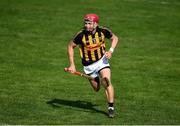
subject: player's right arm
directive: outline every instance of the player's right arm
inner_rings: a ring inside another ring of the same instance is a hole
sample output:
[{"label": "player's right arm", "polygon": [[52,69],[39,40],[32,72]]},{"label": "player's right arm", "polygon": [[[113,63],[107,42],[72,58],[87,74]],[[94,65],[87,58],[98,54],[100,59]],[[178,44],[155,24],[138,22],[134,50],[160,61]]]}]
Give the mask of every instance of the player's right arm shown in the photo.
[{"label": "player's right arm", "polygon": [[72,72],[72,73],[76,71],[76,69],[74,61],[74,48],[79,44],[81,44],[82,38],[82,34],[83,36],[82,31],[82,30],[78,32],[75,36],[69,43],[67,49],[69,63],[69,67],[64,69],[66,70],[64,71],[67,71]]},{"label": "player's right arm", "polygon": [[71,72],[75,72],[76,70],[75,64],[74,61],[74,49],[77,45],[71,40],[68,45],[67,50],[69,63],[69,67],[67,68],[65,68],[65,70]]}]

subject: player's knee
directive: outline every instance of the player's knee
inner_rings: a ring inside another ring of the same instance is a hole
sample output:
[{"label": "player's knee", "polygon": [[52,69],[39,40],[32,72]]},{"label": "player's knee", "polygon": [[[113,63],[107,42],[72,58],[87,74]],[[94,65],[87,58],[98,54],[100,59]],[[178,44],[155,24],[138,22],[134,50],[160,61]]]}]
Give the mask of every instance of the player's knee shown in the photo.
[{"label": "player's knee", "polygon": [[105,78],[102,78],[101,83],[103,84],[104,88],[106,88],[110,85],[110,81],[107,77],[103,77]]},{"label": "player's knee", "polygon": [[97,92],[101,89],[100,88],[98,85],[95,89],[94,87],[94,91]]},{"label": "player's knee", "polygon": [[93,88],[95,92],[98,92],[100,89],[100,84],[101,83],[97,82],[97,79],[92,80],[90,81]]}]

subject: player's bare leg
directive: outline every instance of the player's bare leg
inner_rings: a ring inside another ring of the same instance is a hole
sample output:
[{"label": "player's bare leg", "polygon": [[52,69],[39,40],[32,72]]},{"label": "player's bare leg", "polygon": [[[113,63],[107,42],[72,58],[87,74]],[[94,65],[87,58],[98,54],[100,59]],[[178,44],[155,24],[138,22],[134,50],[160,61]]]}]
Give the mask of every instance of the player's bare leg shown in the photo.
[{"label": "player's bare leg", "polygon": [[93,87],[94,91],[98,92],[100,88],[100,82],[99,77],[96,77],[95,80],[89,80],[92,87]]},{"label": "player's bare leg", "polygon": [[109,68],[105,68],[101,70],[100,73],[100,74],[102,78],[102,84],[104,85],[105,89],[105,91],[107,98],[109,106],[108,109],[109,113],[109,117],[114,117],[114,105],[113,107],[114,103],[114,89],[111,83],[111,72]]}]

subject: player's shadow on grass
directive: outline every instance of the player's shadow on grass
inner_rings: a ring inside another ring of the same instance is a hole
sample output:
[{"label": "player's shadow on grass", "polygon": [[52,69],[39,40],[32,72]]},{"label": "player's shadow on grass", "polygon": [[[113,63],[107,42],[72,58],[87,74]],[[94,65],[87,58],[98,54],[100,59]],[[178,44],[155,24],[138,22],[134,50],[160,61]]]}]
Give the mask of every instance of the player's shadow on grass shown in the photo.
[{"label": "player's shadow on grass", "polygon": [[52,106],[52,107],[56,107],[58,108],[62,106],[67,106],[75,108],[78,108],[86,110],[90,110],[92,112],[96,112],[107,115],[107,113],[103,111],[99,110],[98,110],[95,108],[93,107],[98,106],[91,103],[92,102],[82,101],[78,101],[80,100],[76,101],[68,100],[58,99],[54,99],[50,101],[45,102],[48,104]]}]

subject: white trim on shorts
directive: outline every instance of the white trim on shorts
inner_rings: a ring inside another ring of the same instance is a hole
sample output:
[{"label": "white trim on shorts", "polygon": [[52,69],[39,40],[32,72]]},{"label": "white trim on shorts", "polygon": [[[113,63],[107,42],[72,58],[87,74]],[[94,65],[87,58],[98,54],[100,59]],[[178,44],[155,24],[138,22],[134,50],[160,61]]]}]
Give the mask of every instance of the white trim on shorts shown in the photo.
[{"label": "white trim on shorts", "polygon": [[86,74],[90,74],[90,76],[94,77],[94,78],[98,76],[100,74],[98,72],[104,68],[109,67],[110,67],[110,63],[109,65],[108,60],[105,56],[105,54],[101,59],[94,63],[87,66],[84,66],[84,71]]}]

